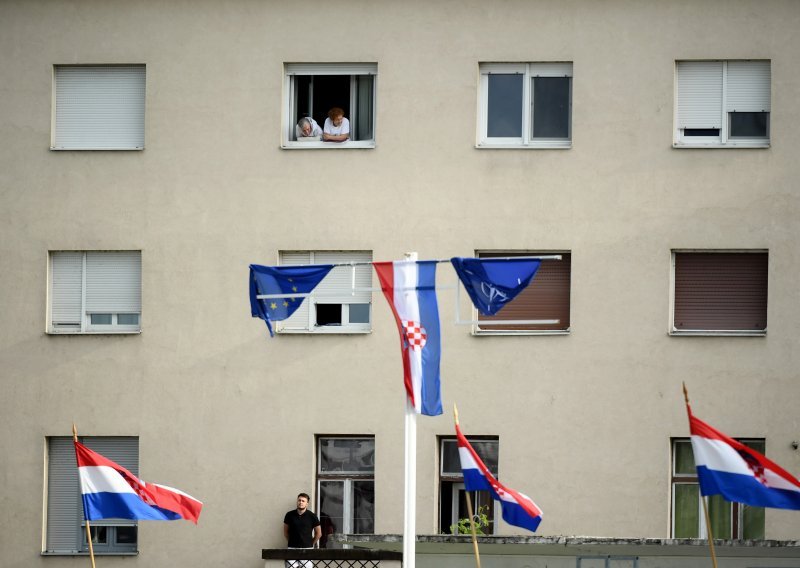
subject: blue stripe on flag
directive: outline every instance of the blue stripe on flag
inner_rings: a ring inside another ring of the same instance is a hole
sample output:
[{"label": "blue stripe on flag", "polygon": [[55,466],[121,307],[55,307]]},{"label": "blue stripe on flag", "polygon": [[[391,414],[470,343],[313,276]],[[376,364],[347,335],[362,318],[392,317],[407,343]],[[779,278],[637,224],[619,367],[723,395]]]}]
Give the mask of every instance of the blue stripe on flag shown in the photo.
[{"label": "blue stripe on flag", "polygon": [[726,472],[710,469],[706,466],[698,466],[697,470],[702,496],[721,494],[726,500],[738,502],[753,506],[800,510],[800,492],[767,487],[751,476]]},{"label": "blue stripe on flag", "polygon": [[128,493],[99,492],[82,494],[85,515],[85,519],[90,521],[110,518],[156,520],[178,520],[182,518],[179,514],[146,504],[136,494]]},{"label": "blue stripe on flag", "polygon": [[487,490],[491,491],[491,486],[486,478],[478,469],[462,469],[464,478],[465,488],[469,491]]},{"label": "blue stripe on flag", "polygon": [[501,501],[503,519],[509,524],[527,529],[533,532],[536,531],[541,521],[541,516],[532,517],[518,504],[514,502]]},{"label": "blue stripe on flag", "polygon": [[421,414],[433,416],[443,414],[440,385],[440,349],[441,345],[438,306],[435,289],[435,281],[436,261],[419,261],[418,266],[418,298],[421,324],[425,328],[427,336],[426,344],[422,351],[422,357]]}]

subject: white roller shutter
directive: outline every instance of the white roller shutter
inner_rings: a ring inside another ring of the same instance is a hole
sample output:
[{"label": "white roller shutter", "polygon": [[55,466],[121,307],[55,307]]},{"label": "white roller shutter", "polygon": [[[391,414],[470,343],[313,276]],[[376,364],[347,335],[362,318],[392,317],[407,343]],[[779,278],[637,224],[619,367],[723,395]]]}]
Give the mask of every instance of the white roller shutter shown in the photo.
[{"label": "white roller shutter", "polygon": [[145,65],[131,65],[93,66],[55,66],[55,122],[54,149],[142,149],[144,145],[145,93]]},{"label": "white roller shutter", "polygon": [[52,252],[51,257],[51,319],[53,328],[80,327],[82,319],[81,307],[82,303],[83,252]]},{"label": "white roller shutter", "polygon": [[727,79],[726,112],[769,112],[771,96],[771,74],[770,61],[728,61],[727,66]]},{"label": "white roller shutter", "polygon": [[377,63],[328,63],[324,64],[316,63],[287,63],[285,66],[286,75],[377,75]]},{"label": "white roller shutter", "polygon": [[[371,288],[372,276],[372,266],[368,264],[353,267],[347,266],[335,266],[314,291],[318,296],[316,303],[369,303],[371,299],[371,292],[360,292],[352,293],[353,283],[353,269],[355,269],[355,288]],[[314,252],[314,264],[326,264],[350,262],[372,262],[372,251],[348,251],[340,252]]]},{"label": "white roller shutter", "polygon": [[542,77],[572,77],[572,62],[548,62],[546,63],[530,63],[530,75],[533,77],[541,76]]},{"label": "white roller shutter", "polygon": [[141,313],[141,253],[137,251],[115,251],[113,252],[86,252],[86,313]]},{"label": "white roller shutter", "polygon": [[722,129],[722,94],[723,90],[722,77],[723,61],[689,61],[677,63],[678,100],[677,109],[677,116],[678,128],[707,129]]}]

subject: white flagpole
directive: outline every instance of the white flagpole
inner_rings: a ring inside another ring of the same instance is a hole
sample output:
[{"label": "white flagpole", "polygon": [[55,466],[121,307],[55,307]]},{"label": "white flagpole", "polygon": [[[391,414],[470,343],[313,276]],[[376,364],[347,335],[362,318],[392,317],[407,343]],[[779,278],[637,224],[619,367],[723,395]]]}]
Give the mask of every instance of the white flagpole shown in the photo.
[{"label": "white flagpole", "polygon": [[[404,452],[405,456],[404,503],[403,563],[403,568],[415,568],[415,550],[416,530],[415,526],[416,506],[416,425],[417,415],[410,398],[406,395],[405,414],[405,441]],[[417,261],[417,252],[411,252],[405,255],[407,261]]]}]

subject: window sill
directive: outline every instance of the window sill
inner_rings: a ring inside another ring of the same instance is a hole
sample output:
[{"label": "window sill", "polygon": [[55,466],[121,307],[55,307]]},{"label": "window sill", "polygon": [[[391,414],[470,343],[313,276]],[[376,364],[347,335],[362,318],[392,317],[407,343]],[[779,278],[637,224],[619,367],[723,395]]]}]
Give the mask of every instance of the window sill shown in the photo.
[{"label": "window sill", "polygon": [[309,149],[374,149],[375,147],[375,140],[357,141],[333,142],[314,141],[308,142],[304,142],[290,141],[282,143],[281,148],[286,150]]},{"label": "window sill", "polygon": [[740,331],[734,330],[673,330],[669,332],[669,336],[682,337],[766,337],[767,334],[766,330],[744,330]]},{"label": "window sill", "polygon": [[563,330],[500,330],[474,329],[472,333],[473,336],[552,336],[567,336],[571,334],[571,329]]},{"label": "window sill", "polygon": [[50,150],[53,151],[143,151],[145,147],[131,147],[109,148],[78,147],[52,147],[51,145]]},{"label": "window sill", "polygon": [[[55,551],[42,551],[41,556],[54,556],[89,557],[89,551],[67,551],[63,552]],[[94,556],[139,556],[139,551],[121,552],[94,551]]]},{"label": "window sill", "polygon": [[677,149],[698,148],[736,149],[763,149],[770,148],[770,142],[764,142],[760,143],[756,142],[745,142],[733,143],[729,142],[726,144],[707,142],[708,143],[697,143],[677,142],[673,144],[673,148]]},{"label": "window sill", "polygon": [[334,328],[320,328],[312,330],[290,329],[280,329],[275,331],[277,335],[347,335],[364,335],[373,333],[371,329],[350,329]]},{"label": "window sill", "polygon": [[45,334],[54,336],[65,335],[137,335],[141,334],[141,330],[104,330],[78,331],[70,330],[58,331],[48,330]]}]

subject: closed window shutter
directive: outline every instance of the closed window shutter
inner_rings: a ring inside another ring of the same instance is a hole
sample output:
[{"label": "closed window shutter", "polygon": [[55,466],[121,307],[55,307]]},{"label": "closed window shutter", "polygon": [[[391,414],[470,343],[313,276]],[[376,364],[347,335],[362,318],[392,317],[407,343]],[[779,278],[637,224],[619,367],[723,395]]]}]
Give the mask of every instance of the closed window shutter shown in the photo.
[{"label": "closed window shutter", "polygon": [[377,63],[327,63],[323,64],[313,63],[291,63],[285,65],[285,69],[286,75],[377,75]]},{"label": "closed window shutter", "polygon": [[81,323],[83,252],[52,252],[51,257],[51,319],[53,327],[80,327]]},{"label": "closed window shutter", "polygon": [[86,252],[86,309],[88,313],[141,313],[141,253],[137,251],[116,251],[112,252]]},{"label": "closed window shutter", "polygon": [[675,253],[674,277],[675,281],[674,324],[675,330],[762,331],[767,327],[768,253]]},{"label": "closed window shutter", "polygon": [[55,66],[55,128],[54,147],[58,149],[140,149],[144,147],[145,79],[145,65],[117,65],[111,66]]},{"label": "closed window shutter", "polygon": [[[571,253],[561,253],[562,260],[544,260],[530,284],[513,300],[504,307],[494,316],[478,315],[479,321],[508,320],[557,319],[560,323],[543,325],[517,324],[489,325],[480,327],[481,331],[503,331],[507,330],[526,331],[559,331],[568,330],[570,326],[570,301]],[[497,252],[495,253],[480,253],[480,258],[520,256],[535,256],[540,253],[515,253]]]},{"label": "closed window shutter", "polygon": [[[83,537],[82,530],[83,513],[75,454],[72,437],[49,437],[48,442],[47,522],[46,551],[53,553],[74,553],[80,550]],[[85,445],[124,467],[138,476],[138,437],[108,437],[106,438],[87,438],[82,440]],[[103,520],[92,524],[136,525],[136,521],[125,520]]]},{"label": "closed window shutter", "polygon": [[770,61],[728,61],[727,66],[727,80],[726,111],[731,112],[770,112],[771,96],[771,76]]},{"label": "closed window shutter", "polygon": [[719,61],[689,61],[691,62],[677,62],[678,99],[677,112],[678,128],[705,129],[720,129],[722,125],[722,71],[723,63]]},{"label": "closed window shutter", "polygon": [[[371,303],[371,292],[358,292],[352,293],[353,283],[352,275],[353,267],[347,266],[335,266],[313,292],[319,295],[315,303]],[[314,252],[314,264],[328,264],[348,262],[372,262],[372,253],[368,251],[346,251],[342,252]],[[355,266],[355,288],[370,288],[372,281],[372,268],[370,264]]]}]

